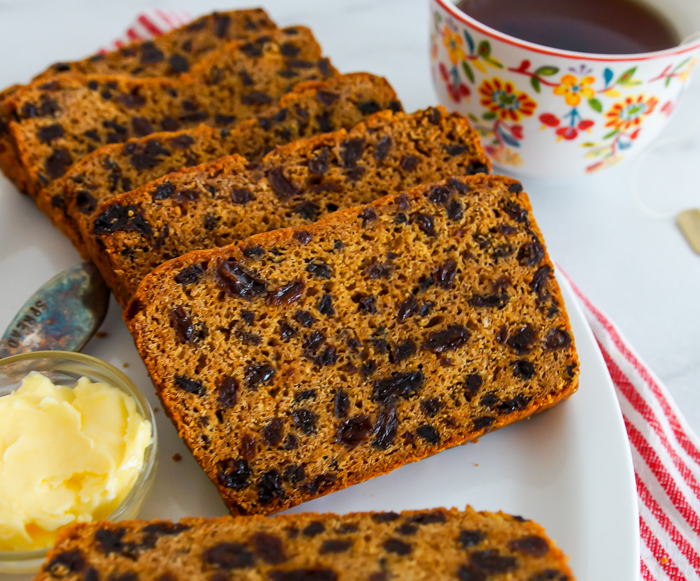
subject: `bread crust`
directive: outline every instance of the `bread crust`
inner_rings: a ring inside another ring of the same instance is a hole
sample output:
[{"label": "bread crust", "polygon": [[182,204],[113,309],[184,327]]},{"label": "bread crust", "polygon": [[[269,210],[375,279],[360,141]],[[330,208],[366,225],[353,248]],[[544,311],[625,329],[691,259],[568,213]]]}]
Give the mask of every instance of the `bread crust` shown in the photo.
[{"label": "bread crust", "polygon": [[[67,214],[60,180],[73,164],[102,144],[123,142],[131,137],[148,135],[158,130],[174,130],[196,126],[203,122],[220,128],[261,114],[271,107],[297,83],[306,80],[323,80],[336,76],[337,72],[322,55],[320,48],[309,28],[298,26],[261,33],[248,41],[232,40],[195,63],[189,71],[175,78],[159,77],[137,78],[125,75],[79,74],[71,72],[49,79],[41,79],[14,91],[4,102],[9,120],[7,124],[17,162],[27,179],[22,179],[23,189],[35,199],[39,208],[82,250],[70,218]],[[294,60],[284,55],[291,51],[298,56]],[[9,170],[16,180],[22,177],[15,171]],[[292,78],[277,74],[289,70]]]},{"label": "bread crust", "polygon": [[[192,250],[225,245],[262,231],[289,226],[307,224],[333,211],[369,202],[385,194],[446,177],[490,171],[490,164],[476,133],[462,116],[449,113],[441,106],[409,114],[380,111],[348,132],[343,130],[296,141],[273,150],[256,166],[250,166],[239,156],[234,155],[166,176],[102,204],[96,212],[91,234],[86,239],[90,255],[120,303],[124,306],[147,273],[165,260]],[[113,217],[131,210],[148,226],[142,232],[128,224],[113,223]],[[231,198],[231,190],[244,190],[250,193],[245,204]],[[218,220],[212,228],[206,227],[207,215]],[[154,243],[165,230],[168,236],[159,244]],[[181,191],[189,192],[187,201],[176,193]],[[166,189],[173,195],[163,196]]]},{"label": "bread crust", "polygon": [[237,579],[307,579],[329,581],[400,579],[431,580],[482,579],[502,572],[511,581],[529,581],[542,578],[557,581],[575,581],[565,556],[539,524],[502,513],[477,512],[467,506],[464,511],[437,509],[396,513],[351,513],[346,515],[305,513],[264,518],[260,517],[184,518],[178,524],[167,521],[126,521],[118,523],[75,524],[64,532],[34,581],[44,581],[57,578],[75,581],[89,575],[103,579],[136,573],[141,581],[154,581],[158,579],[185,579],[196,581],[228,577],[232,568]]},{"label": "bread crust", "polygon": [[[519,183],[509,178],[479,175],[420,186],[404,194],[394,194],[362,207],[340,211],[304,228],[287,228],[259,234],[229,247],[193,252],[163,264],[145,278],[123,315],[166,411],[196,459],[219,489],[232,514],[270,514],[380,475],[533,415],[570,397],[578,388],[578,363],[573,337],[557,283],[527,198]],[[279,340],[276,321],[292,323],[295,308],[311,311],[308,295],[319,296],[318,281],[304,273],[304,265],[322,258],[335,274],[328,281],[336,311],[327,319],[313,310],[316,323],[310,329],[323,330],[325,343],[338,357],[329,364],[308,351],[311,334],[302,326],[296,329],[298,339]],[[369,281],[361,292],[377,298],[377,286],[390,289],[386,304],[378,300],[377,315],[358,318],[345,290],[361,283],[368,270],[355,271],[357,261],[373,259],[359,250],[365,228],[379,259],[399,240],[412,240],[410,248],[404,241],[392,267],[394,289]],[[269,283],[263,297],[292,280],[303,281],[306,295],[286,313],[257,297],[246,301],[230,295],[221,281],[220,265],[227,260]],[[392,315],[427,265],[421,258],[445,252],[452,258],[436,266],[434,276],[441,276],[450,260],[457,275],[446,294],[433,286],[413,296],[431,298],[448,320],[411,317],[397,324]],[[356,447],[343,448],[343,421],[316,402],[327,402],[343,389],[367,418]],[[291,434],[315,452],[286,452],[284,447],[261,445],[261,428],[277,416],[285,423],[284,434]],[[437,241],[423,239],[420,226],[400,221],[400,234],[392,234],[394,220],[403,204],[424,215],[429,207],[441,227]],[[284,485],[279,497],[266,498],[264,471],[282,473],[288,463],[308,465],[303,486]],[[386,452],[369,443],[387,409],[396,409],[396,417],[407,425],[405,435],[395,433]],[[319,393],[307,407],[319,419],[318,436],[305,437],[304,425],[296,422],[297,396],[311,388]],[[447,192],[464,207],[464,215],[454,227],[426,198]],[[454,335],[460,328],[468,348],[446,347],[443,355],[430,351],[435,334],[425,324]],[[378,363],[365,381],[357,376],[362,359],[340,343],[346,332],[360,339],[359,350]],[[235,378],[241,411],[218,408],[224,377]],[[250,361],[259,366],[264,360],[270,365],[270,384],[250,384]],[[194,330],[201,323],[208,329],[206,337],[193,334],[182,343],[180,317],[185,315]],[[239,309],[249,309],[253,321],[266,320],[265,328],[236,326]],[[230,467],[245,468],[246,487],[231,488]],[[395,387],[385,382],[390,376],[415,377],[421,369],[416,385]],[[416,347],[405,361],[396,349],[408,332]],[[374,342],[372,329],[386,328],[389,356]],[[323,251],[334,238],[346,247],[338,257]],[[510,254],[489,265],[488,258],[502,252],[502,239],[513,246]],[[245,437],[256,442],[258,452],[247,458]],[[263,341],[250,346],[245,333],[258,333]],[[337,469],[317,455],[325,453],[341,465]],[[226,341],[213,330],[230,326]],[[194,267],[200,275],[191,285],[186,280]],[[308,238],[313,247],[306,251],[300,240]],[[378,218],[363,226],[367,214]],[[498,294],[483,293],[494,285]],[[436,402],[417,400],[416,393]],[[459,194],[461,183],[470,193]],[[343,371],[342,362],[356,369]]]},{"label": "bread crust", "polygon": [[[376,111],[390,108],[400,110],[401,106],[392,88],[384,78],[365,73],[351,73],[323,81],[310,81],[298,84],[263,116],[238,123],[230,128],[216,129],[203,125],[196,128],[173,132],[162,132],[116,144],[102,146],[76,163],[62,180],[61,186],[68,216],[72,221],[72,230],[77,231],[76,244],[83,249],[83,254],[89,255],[84,240],[90,238],[93,219],[98,215],[98,205],[120,194],[133,190],[167,174],[190,166],[213,161],[221,157],[236,153],[251,161],[259,160],[270,150],[279,145],[327,131],[329,127],[350,129]],[[324,125],[317,122],[322,115]]]},{"label": "bread crust", "polygon": [[[173,57],[180,59],[187,54],[187,68],[214,50],[233,40],[246,39],[259,34],[276,30],[277,26],[261,8],[208,14],[194,21],[151,40],[130,42],[121,46],[119,50],[96,54],[78,61],[57,63],[36,76],[32,81],[43,81],[63,75],[122,74],[133,78],[166,77],[177,78],[182,74],[183,60],[174,69],[171,63]],[[27,193],[32,184],[29,176],[20,162],[14,141],[8,130],[12,111],[6,101],[23,86],[16,83],[0,92],[0,171],[17,186],[20,192]],[[144,48],[150,51],[150,58],[143,59]]]}]

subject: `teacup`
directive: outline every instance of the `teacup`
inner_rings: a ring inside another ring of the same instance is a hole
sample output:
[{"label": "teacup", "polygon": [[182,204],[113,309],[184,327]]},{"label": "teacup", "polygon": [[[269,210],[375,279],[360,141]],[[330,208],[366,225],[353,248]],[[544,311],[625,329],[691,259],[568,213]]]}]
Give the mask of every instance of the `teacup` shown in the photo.
[{"label": "teacup", "polygon": [[[629,55],[581,53],[546,47],[518,39],[490,28],[467,15],[448,0],[430,0],[431,71],[439,99],[448,109],[467,115],[481,137],[484,147],[496,166],[508,172],[531,177],[573,177],[600,170],[638,153],[658,135],[675,109],[697,64],[700,53],[700,37],[666,50]],[[667,17],[683,39],[700,30],[700,9],[695,2],[680,0],[654,0],[649,3]]]}]

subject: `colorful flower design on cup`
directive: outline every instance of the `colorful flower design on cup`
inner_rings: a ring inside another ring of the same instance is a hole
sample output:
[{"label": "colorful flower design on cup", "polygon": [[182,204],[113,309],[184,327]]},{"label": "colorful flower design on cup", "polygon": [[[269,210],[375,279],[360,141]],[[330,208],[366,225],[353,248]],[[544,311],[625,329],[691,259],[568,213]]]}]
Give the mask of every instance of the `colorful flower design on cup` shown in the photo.
[{"label": "colorful flower design on cup", "polygon": [[573,107],[578,106],[581,102],[582,98],[589,99],[595,97],[595,92],[591,85],[595,82],[595,78],[591,76],[582,77],[580,80],[575,76],[571,74],[567,74],[562,77],[558,86],[553,89],[553,94],[564,96],[567,104]]},{"label": "colorful flower design on cup", "polygon": [[484,80],[479,90],[480,94],[482,95],[481,104],[495,114],[503,121],[511,121],[518,122],[523,116],[530,117],[538,105],[526,93],[517,91],[512,83],[502,81],[495,76],[492,80]]},{"label": "colorful flower design on cup", "polygon": [[462,47],[463,41],[457,32],[453,32],[448,26],[444,26],[442,37],[444,45],[447,49],[452,64],[456,65],[465,60],[466,56]]},{"label": "colorful flower design on cup", "polygon": [[558,141],[563,139],[569,141],[577,139],[581,131],[587,131],[594,126],[595,122],[589,119],[583,119],[575,108],[560,118],[555,115],[550,113],[544,113],[538,117],[542,124],[542,129],[549,127],[556,128],[555,132]]},{"label": "colorful flower design on cup", "polygon": [[471,91],[468,86],[461,82],[460,82],[458,73],[456,75],[456,69],[452,68],[455,73],[451,74],[442,62],[440,65],[440,74],[445,83],[448,93],[452,101],[459,103],[464,98],[471,96]]},{"label": "colorful flower design on cup", "polygon": [[520,121],[524,118],[531,117],[537,108],[537,103],[525,92],[517,89],[513,83],[503,80],[498,77],[484,80],[479,88],[480,104],[488,110],[480,118],[471,117],[476,129],[483,138],[490,138],[490,143],[484,143],[484,147],[490,155],[501,163],[518,166],[521,162],[520,156],[508,147],[519,147],[520,141],[523,137],[523,129]]},{"label": "colorful flower design on cup", "polygon": [[485,40],[476,45],[469,34],[464,34],[464,39],[459,35],[459,31],[454,22],[448,21],[442,26],[438,26],[436,20],[436,29],[431,34],[433,38],[433,44],[431,54],[434,61],[438,59],[439,49],[435,37],[441,37],[443,45],[447,52],[450,65],[449,69],[446,63],[440,62],[439,69],[441,77],[445,83],[450,99],[455,103],[459,103],[471,95],[471,90],[462,80],[462,75],[465,75],[468,82],[475,84],[475,75],[473,69],[485,74],[487,73],[487,66],[497,69],[504,69],[503,64],[491,56],[491,50],[490,43]]},{"label": "colorful flower design on cup", "polygon": [[616,163],[641,142],[646,145],[657,133],[675,108],[684,90],[684,86],[699,63],[700,45],[684,47],[642,58],[575,54],[539,47],[532,48],[488,30],[463,15],[446,0],[431,0],[433,15],[431,27],[431,54],[433,78],[442,102],[452,109],[467,115],[480,136],[487,152],[496,164],[522,167],[523,173],[535,175],[574,174],[593,171]]},{"label": "colorful flower design on cup", "polygon": [[616,103],[605,115],[607,121],[604,127],[611,127],[621,131],[627,131],[632,128],[638,128],[643,118],[652,113],[658,101],[655,97],[651,97],[646,100],[643,94],[635,98],[631,97],[627,97],[624,101]]},{"label": "colorful flower design on cup", "polygon": [[[545,84],[553,86],[552,91],[554,95],[563,97],[565,102],[571,109],[560,117],[550,112],[542,113],[539,117],[543,129],[554,128],[557,141],[564,140],[571,141],[577,139],[582,131],[589,132],[595,124],[594,120],[586,118],[579,108],[584,100],[593,111],[600,112],[602,106],[599,100],[595,97],[596,91],[593,87],[596,80],[594,76],[590,75],[590,69],[583,66],[578,69],[579,76],[570,73],[562,76],[558,85],[539,78],[538,86]],[[523,69],[521,62],[521,67],[515,71]],[[553,66],[548,68],[553,71]]]},{"label": "colorful flower design on cup", "polygon": [[642,121],[652,113],[658,103],[658,99],[641,94],[635,97],[628,97],[621,101],[614,104],[605,114],[605,128],[610,130],[599,143],[583,143],[584,147],[590,148],[587,157],[598,160],[586,168],[588,172],[594,171],[614,163],[618,160],[620,153],[630,148],[639,135]]}]

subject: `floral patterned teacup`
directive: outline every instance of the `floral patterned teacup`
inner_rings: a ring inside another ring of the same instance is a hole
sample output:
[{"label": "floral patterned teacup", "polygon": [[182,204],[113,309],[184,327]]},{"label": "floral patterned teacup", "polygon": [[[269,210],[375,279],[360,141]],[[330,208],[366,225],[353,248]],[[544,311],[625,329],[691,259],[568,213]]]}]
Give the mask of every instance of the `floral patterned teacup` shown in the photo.
[{"label": "floral patterned teacup", "polygon": [[[431,64],[433,79],[440,101],[451,110],[467,115],[481,137],[484,147],[496,166],[520,175],[540,177],[575,176],[599,170],[636,154],[658,135],[676,106],[700,57],[700,38],[668,50],[632,55],[585,54],[550,48],[517,39],[488,27],[463,13],[449,0],[430,0]],[[679,0],[656,0],[659,9],[669,16],[683,38],[700,30],[700,9],[696,3]]]}]

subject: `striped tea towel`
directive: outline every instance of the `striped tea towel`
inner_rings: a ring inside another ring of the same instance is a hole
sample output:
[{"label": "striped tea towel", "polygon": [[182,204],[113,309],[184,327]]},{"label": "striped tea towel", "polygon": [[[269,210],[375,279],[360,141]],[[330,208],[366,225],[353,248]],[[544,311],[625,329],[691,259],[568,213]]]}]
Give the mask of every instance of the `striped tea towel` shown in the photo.
[{"label": "striped tea towel", "polygon": [[[640,515],[641,549],[640,573],[642,581],[700,581],[700,442],[687,424],[666,388],[642,362],[614,324],[582,294],[572,282],[572,287],[597,340],[615,387],[629,437],[636,477]],[[132,40],[151,38],[189,21],[190,17],[185,12],[155,9],[140,14],[122,37],[112,44],[111,51]]]},{"label": "striped tea towel", "polygon": [[116,50],[128,43],[137,40],[143,40],[159,36],[192,20],[189,14],[183,11],[175,11],[155,8],[146,11],[138,15],[134,21],[120,38],[116,39],[107,47],[103,48],[100,52]]},{"label": "striped tea towel", "polygon": [[640,518],[641,580],[646,581],[700,581],[700,442],[686,422],[669,393],[652,371],[647,368],[617,328],[567,277],[597,341],[615,387],[630,442],[637,487]]}]

